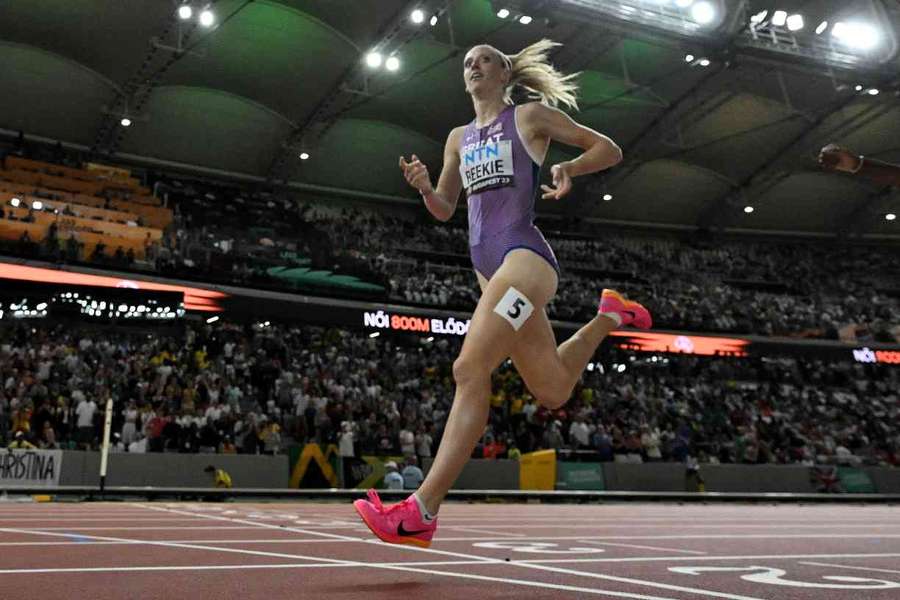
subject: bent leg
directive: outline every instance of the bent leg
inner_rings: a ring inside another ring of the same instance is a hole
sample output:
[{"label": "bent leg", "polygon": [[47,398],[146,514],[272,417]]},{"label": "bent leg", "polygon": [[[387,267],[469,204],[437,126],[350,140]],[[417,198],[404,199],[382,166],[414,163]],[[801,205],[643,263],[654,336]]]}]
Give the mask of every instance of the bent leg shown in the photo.
[{"label": "bent leg", "polygon": [[511,354],[511,358],[516,368],[539,403],[551,409],[559,408],[567,402],[575,385],[603,339],[617,326],[609,317],[598,315],[557,348],[554,333],[546,313],[542,312],[523,327],[522,335]]},{"label": "bent leg", "polygon": [[[483,433],[488,417],[492,373],[520,342],[521,334],[543,309],[555,290],[555,274],[542,258],[529,251],[514,251],[508,254],[502,266],[486,285],[477,306],[459,356],[453,366],[456,392],[443,437],[428,475],[416,494],[430,513],[434,514],[448,491],[458,477]],[[508,319],[495,312],[495,308],[506,295],[512,286],[532,304],[533,311],[518,331]],[[548,269],[553,276],[552,280],[540,269]]]},{"label": "bent leg", "polygon": [[[611,318],[598,315],[562,344],[558,346],[546,311],[542,310],[534,315],[523,327],[510,356],[517,370],[539,403],[551,409],[558,408],[567,402],[575,385],[598,347],[605,337],[618,326]],[[483,291],[489,282],[478,273],[479,284]]]}]

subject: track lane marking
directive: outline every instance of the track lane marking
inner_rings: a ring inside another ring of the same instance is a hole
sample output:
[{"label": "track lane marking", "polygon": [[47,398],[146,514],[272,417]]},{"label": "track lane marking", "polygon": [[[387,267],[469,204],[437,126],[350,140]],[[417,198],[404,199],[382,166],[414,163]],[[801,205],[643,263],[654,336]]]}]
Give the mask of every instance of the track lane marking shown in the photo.
[{"label": "track lane marking", "polygon": [[[754,597],[737,595],[690,587],[678,586],[650,581],[620,578],[545,565],[530,561],[508,561],[464,553],[443,551],[429,548],[420,548],[415,546],[401,545],[392,547],[409,551],[452,556],[474,560],[482,560],[486,563],[500,564],[525,568],[531,570],[536,570],[570,574],[662,589],[673,591],[682,591],[702,595],[733,600],[764,600]],[[265,523],[254,523],[239,519],[211,515],[207,518],[240,523],[251,523],[263,528],[275,528],[281,530],[295,531],[308,534],[321,535],[337,538],[354,539],[334,534],[305,531],[301,528],[285,528]],[[183,511],[146,505],[137,505],[152,510],[181,514]],[[387,546],[383,542],[368,540],[359,540],[363,543],[373,543]],[[454,576],[470,577],[477,577],[472,574],[453,573]],[[696,559],[696,556],[676,558],[685,558]],[[614,592],[619,596],[623,592]],[[447,574],[443,572],[434,572],[441,574]],[[607,589],[604,593],[611,593]]]},{"label": "track lane marking", "polygon": [[707,555],[710,553],[701,551],[677,549],[643,545],[627,544],[608,542],[601,542],[588,539],[584,539],[585,543],[601,546],[623,547],[649,550],[664,551],[697,555]]},{"label": "track lane marking", "polygon": [[[74,534],[39,532],[38,535],[69,537],[84,537],[98,539],[104,541],[115,541],[138,545],[155,545],[160,546],[271,557],[290,558],[297,560],[308,560],[321,565],[336,565],[348,567],[370,568],[434,574],[444,576],[507,583],[524,586],[587,593],[622,598],[632,598],[638,600],[677,600],[670,598],[638,594],[533,581],[478,575],[467,573],[444,572],[416,567],[400,566],[393,563],[370,563],[322,557],[315,557],[231,548],[224,548],[212,546],[145,540],[134,540],[96,536],[78,536]],[[34,533],[26,529],[0,528],[0,531],[16,533]],[[475,564],[484,564],[485,560],[472,557]],[[42,572],[70,572],[46,570]],[[491,559],[491,562],[508,563]],[[454,565],[460,561],[453,561]]]},{"label": "track lane marking", "polygon": [[870,571],[876,572],[887,573],[900,574],[900,570],[896,570],[861,566],[842,565],[826,563],[814,562],[799,561],[798,564],[829,567],[846,569]]}]

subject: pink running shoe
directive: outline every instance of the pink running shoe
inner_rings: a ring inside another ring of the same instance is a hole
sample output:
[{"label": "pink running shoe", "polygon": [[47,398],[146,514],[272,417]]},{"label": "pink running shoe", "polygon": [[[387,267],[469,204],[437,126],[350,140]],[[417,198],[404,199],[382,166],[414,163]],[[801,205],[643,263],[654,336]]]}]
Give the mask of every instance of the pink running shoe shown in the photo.
[{"label": "pink running shoe", "polygon": [[384,508],[375,490],[368,490],[369,500],[356,500],[353,504],[355,509],[372,532],[381,540],[388,543],[413,545],[424,548],[429,547],[437,525],[437,517],[429,523],[424,522],[417,502],[412,495],[405,500],[388,508]]},{"label": "pink running shoe", "polygon": [[652,325],[652,319],[648,310],[643,306],[637,302],[625,299],[623,296],[614,290],[604,289],[602,292],[600,304],[598,311],[599,314],[610,313],[618,314],[621,319],[621,326],[631,325],[640,329],[649,329]]}]

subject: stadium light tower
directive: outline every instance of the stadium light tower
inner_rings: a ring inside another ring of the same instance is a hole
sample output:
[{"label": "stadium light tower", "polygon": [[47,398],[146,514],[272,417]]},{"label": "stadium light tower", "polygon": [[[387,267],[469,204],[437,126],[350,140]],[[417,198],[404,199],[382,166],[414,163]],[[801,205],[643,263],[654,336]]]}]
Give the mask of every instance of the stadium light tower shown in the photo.
[{"label": "stadium light tower", "polygon": [[[764,51],[843,68],[880,68],[896,58],[898,51],[897,28],[881,0],[831,0],[815,3],[792,3],[786,0],[772,12],[772,1],[748,0],[743,21],[747,25],[735,41],[741,46],[756,51]],[[807,23],[817,23],[815,29],[806,27]]]},{"label": "stadium light tower", "polygon": [[741,54],[807,65],[812,64],[850,69],[888,70],[900,52],[897,26],[900,21],[900,8],[885,9],[895,0],[821,0],[814,3],[797,0],[630,0],[492,0],[492,7],[498,17],[545,16],[551,9],[555,18],[606,29],[633,37],[680,42],[691,41],[726,46]]},{"label": "stadium light tower", "polygon": [[615,28],[620,25],[632,25],[647,28],[647,34],[657,35],[661,33],[681,37],[707,36],[727,28],[735,13],[731,5],[742,5],[748,0],[559,0],[549,3],[538,0],[492,0],[494,12],[501,18],[512,16],[518,20],[524,16],[533,17],[550,10],[547,5],[551,3],[554,15],[589,24]]}]

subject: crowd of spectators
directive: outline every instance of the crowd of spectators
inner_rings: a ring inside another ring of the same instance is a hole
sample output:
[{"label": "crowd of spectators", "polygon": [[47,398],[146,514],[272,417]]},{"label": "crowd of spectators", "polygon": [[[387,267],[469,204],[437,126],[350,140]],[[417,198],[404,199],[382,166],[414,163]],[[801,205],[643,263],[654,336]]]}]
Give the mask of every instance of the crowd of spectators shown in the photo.
[{"label": "crowd of spectators", "polygon": [[[40,320],[4,327],[0,352],[0,436],[20,447],[97,448],[107,398],[114,399],[113,451],[138,452],[277,453],[296,443],[336,443],[342,456],[378,455],[431,457],[438,446],[454,394],[451,367],[461,343],[456,338],[368,337],[363,332],[292,325],[186,325],[172,334],[91,326],[73,327]],[[505,457],[543,448],[578,450],[597,460],[684,461],[691,455],[702,462],[899,464],[900,436],[894,425],[900,421],[900,371],[885,365],[861,365],[793,359],[739,359],[636,355],[609,348],[600,362],[590,365],[566,406],[551,412],[536,403],[509,362],[494,374],[489,424],[474,454],[482,458]]]},{"label": "crowd of spectators", "polygon": [[[644,302],[653,314],[656,327],[679,330],[891,342],[900,341],[900,249],[891,245],[867,246],[821,242],[785,242],[713,239],[696,232],[678,237],[671,234],[629,234],[591,229],[591,224],[582,221],[544,218],[538,221],[561,263],[562,275],[556,300],[548,307],[552,318],[582,322],[594,315],[598,293],[605,287],[613,287]],[[297,284],[273,277],[272,268],[297,266],[354,277],[380,287],[364,292],[323,287],[303,290],[331,295],[352,295],[471,311],[480,293],[469,262],[464,208],[451,223],[438,223],[421,208],[379,212],[359,206],[341,208],[322,203],[307,205],[283,194],[188,178],[151,175],[147,182],[174,212],[174,221],[159,242],[148,244],[145,261],[111,250],[80,258],[124,269],[147,269],[176,277],[279,289],[296,289]],[[79,249],[48,242],[45,248],[25,238],[17,244],[8,243],[0,251],[72,261]]]}]

